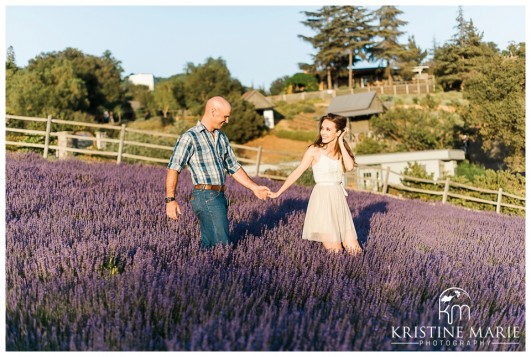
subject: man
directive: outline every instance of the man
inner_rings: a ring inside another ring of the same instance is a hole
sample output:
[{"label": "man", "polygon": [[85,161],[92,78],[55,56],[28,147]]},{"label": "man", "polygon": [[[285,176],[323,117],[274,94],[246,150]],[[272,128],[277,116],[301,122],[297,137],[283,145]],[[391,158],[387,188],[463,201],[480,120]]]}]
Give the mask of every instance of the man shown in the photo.
[{"label": "man", "polygon": [[176,198],[176,189],[180,172],[187,164],[190,169],[194,186],[191,198],[192,208],[200,223],[201,237],[201,248],[209,248],[219,243],[224,244],[229,244],[229,229],[227,213],[228,204],[225,195],[225,188],[226,170],[239,183],[250,190],[260,199],[265,200],[270,192],[269,188],[258,185],[252,181],[236,159],[226,135],[219,130],[224,124],[229,122],[231,111],[231,105],[226,99],[216,96],[207,101],[202,119],[196,126],[188,130],[178,139],[169,163],[166,178],[166,215],[173,220],[178,220],[181,210]]}]

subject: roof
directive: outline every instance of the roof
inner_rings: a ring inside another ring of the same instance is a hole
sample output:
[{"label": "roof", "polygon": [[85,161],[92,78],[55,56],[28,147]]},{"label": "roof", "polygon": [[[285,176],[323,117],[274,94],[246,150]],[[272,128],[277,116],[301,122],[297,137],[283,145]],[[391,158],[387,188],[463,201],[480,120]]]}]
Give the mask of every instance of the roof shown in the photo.
[{"label": "roof", "polygon": [[371,92],[351,94],[334,97],[329,106],[327,112],[344,116],[351,117],[362,116],[380,113],[384,110],[379,106],[371,106],[376,96],[376,92],[372,91]]},{"label": "roof", "polygon": [[465,160],[464,151],[455,149],[446,149],[442,150],[433,150],[409,152],[389,153],[362,155],[356,155],[356,163],[364,165],[369,165],[389,163],[422,161],[433,160],[441,160],[445,161],[458,160]]},{"label": "roof", "polygon": [[255,90],[250,90],[242,95],[242,99],[246,100],[254,105],[256,109],[271,109],[275,107],[275,105],[266,97],[259,92]]}]

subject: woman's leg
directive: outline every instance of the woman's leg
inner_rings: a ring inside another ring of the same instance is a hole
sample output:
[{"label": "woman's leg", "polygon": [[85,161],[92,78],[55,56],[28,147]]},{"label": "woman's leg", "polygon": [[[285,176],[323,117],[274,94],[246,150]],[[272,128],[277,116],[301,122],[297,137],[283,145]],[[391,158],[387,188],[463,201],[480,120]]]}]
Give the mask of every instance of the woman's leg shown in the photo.
[{"label": "woman's leg", "polygon": [[357,240],[357,238],[355,234],[349,234],[343,242],[343,246],[344,246],[346,251],[350,254],[355,255],[361,254],[363,252]]},{"label": "woman's leg", "polygon": [[342,251],[342,246],[340,242],[336,243],[330,242],[323,242],[323,245],[327,250],[332,251],[337,253],[341,251]]}]

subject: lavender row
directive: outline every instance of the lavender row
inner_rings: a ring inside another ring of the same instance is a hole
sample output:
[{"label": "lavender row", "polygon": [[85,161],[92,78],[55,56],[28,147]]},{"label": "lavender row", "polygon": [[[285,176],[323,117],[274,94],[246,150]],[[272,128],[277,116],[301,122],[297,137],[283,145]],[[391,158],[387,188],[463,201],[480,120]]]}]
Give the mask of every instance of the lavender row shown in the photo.
[{"label": "lavender row", "polygon": [[[294,187],[277,200],[263,202],[230,179],[228,184],[230,232],[235,241],[234,246],[206,251],[199,251],[199,228],[187,199],[193,185],[186,171],[179,178],[179,200],[184,212],[178,223],[166,219],[163,205],[165,169],[138,165],[91,164],[78,161],[48,162],[34,155],[8,155],[6,165],[6,342],[8,350],[400,350],[408,349],[489,350],[525,350],[525,337],[511,345],[433,346],[396,345],[392,335],[392,326],[439,325],[437,301],[442,290],[455,286],[465,289],[473,299],[471,324],[476,327],[515,326],[525,333],[525,221],[519,218],[351,191],[347,198],[365,254],[361,257],[329,253],[318,243],[300,240],[310,188]],[[257,179],[262,184],[277,190],[281,183]]]}]

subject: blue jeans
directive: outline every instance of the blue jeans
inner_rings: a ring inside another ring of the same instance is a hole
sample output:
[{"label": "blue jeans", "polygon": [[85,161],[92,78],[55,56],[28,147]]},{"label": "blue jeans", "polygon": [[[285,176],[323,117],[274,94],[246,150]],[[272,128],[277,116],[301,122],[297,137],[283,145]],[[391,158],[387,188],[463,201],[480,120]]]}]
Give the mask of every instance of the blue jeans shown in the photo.
[{"label": "blue jeans", "polygon": [[220,192],[212,190],[199,190],[194,188],[192,192],[191,201],[191,205],[194,213],[200,222],[201,240],[201,247],[207,249],[212,247],[219,243],[225,245],[229,244],[229,226],[227,213],[228,203],[224,192]]}]

